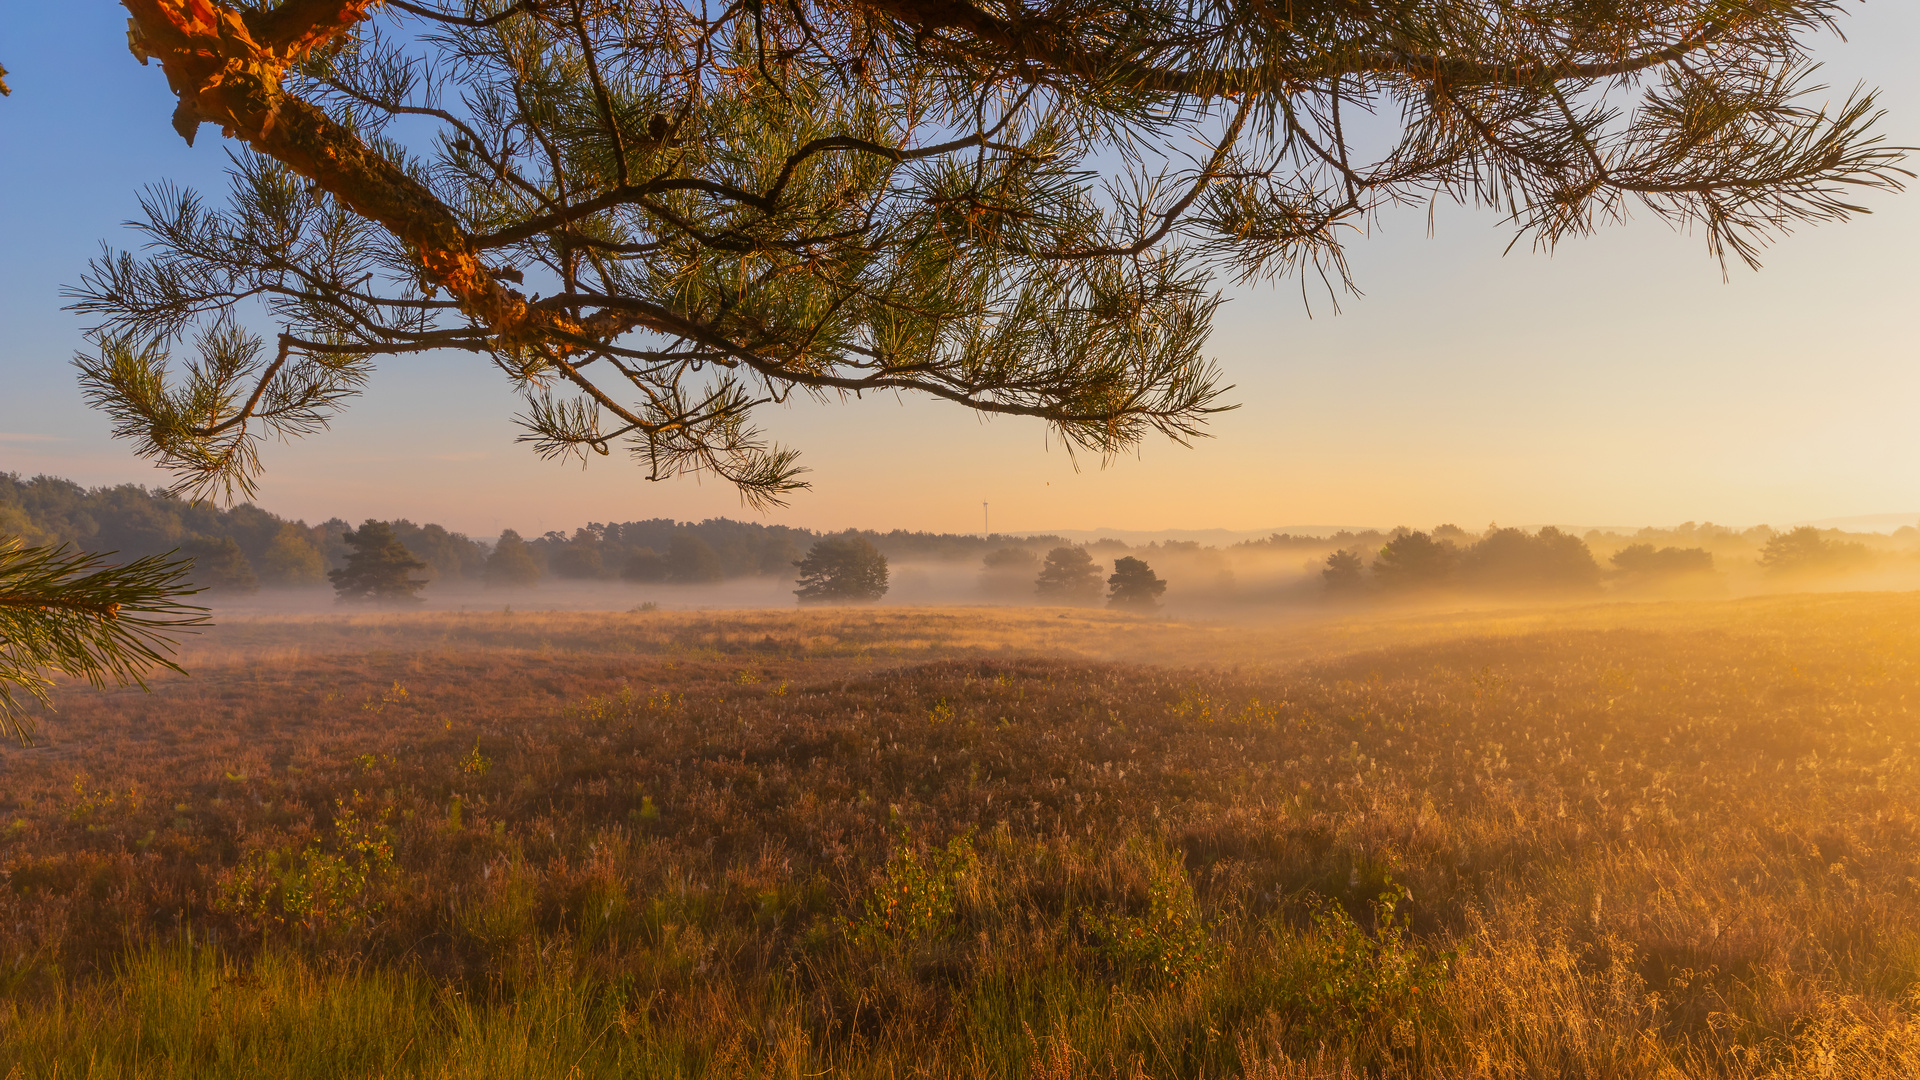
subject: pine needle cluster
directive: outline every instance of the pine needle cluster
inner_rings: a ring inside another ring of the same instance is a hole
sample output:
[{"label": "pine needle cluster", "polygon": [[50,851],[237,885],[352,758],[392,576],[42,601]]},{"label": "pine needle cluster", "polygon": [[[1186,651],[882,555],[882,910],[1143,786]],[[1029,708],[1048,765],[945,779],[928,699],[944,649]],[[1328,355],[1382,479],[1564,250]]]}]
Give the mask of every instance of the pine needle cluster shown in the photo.
[{"label": "pine needle cluster", "polygon": [[145,677],[157,669],[180,670],[171,658],[171,636],[208,624],[207,610],[180,602],[197,591],[185,583],[192,561],[155,555],[118,566],[108,564],[103,556],[72,551],[66,547],[27,547],[15,538],[0,538],[0,727],[23,741],[31,741],[34,725],[25,705],[28,699],[47,705],[52,673],[61,673],[100,686],[112,683],[145,686]]}]

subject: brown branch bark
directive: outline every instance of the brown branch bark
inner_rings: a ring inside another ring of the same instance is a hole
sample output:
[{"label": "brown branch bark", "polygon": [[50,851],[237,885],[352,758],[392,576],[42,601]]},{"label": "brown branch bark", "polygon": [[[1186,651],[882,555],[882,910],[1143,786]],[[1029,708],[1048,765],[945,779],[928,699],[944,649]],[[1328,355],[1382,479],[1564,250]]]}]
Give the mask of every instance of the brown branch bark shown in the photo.
[{"label": "brown branch bark", "polygon": [[70,611],[94,615],[104,620],[118,619],[121,606],[117,603],[98,604],[62,599],[51,599],[43,597],[21,597],[0,593],[0,608],[49,611],[53,610]]},{"label": "brown branch bark", "polygon": [[535,307],[493,278],[453,213],[422,185],[311,104],[285,92],[281,82],[288,65],[351,29],[377,0],[295,0],[249,19],[230,7],[203,0],[123,0],[132,17],[130,43],[140,59],[158,58],[179,101],[175,125],[188,140],[201,121],[221,124],[223,131],[313,182],[356,213],[382,225],[417,252],[428,280],[451,293],[465,313],[486,325],[502,347],[543,339],[550,330],[601,339],[636,325],[619,319],[583,322]]}]

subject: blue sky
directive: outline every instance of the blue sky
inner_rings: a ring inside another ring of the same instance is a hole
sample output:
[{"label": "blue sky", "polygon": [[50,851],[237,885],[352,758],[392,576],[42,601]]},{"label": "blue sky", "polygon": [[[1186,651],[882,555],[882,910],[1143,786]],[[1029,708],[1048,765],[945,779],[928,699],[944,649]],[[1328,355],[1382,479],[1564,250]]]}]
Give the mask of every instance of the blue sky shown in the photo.
[{"label": "blue sky", "polygon": [[[936,402],[885,399],[768,411],[764,426],[804,453],[815,489],[761,519],[815,527],[978,529],[982,500],[992,502],[995,530],[1255,528],[1295,523],[1669,523],[1690,519],[1745,524],[1920,511],[1920,272],[1920,192],[1870,197],[1875,215],[1794,234],[1771,250],[1761,273],[1736,269],[1725,284],[1701,237],[1678,234],[1648,214],[1548,254],[1505,249],[1511,236],[1491,215],[1442,207],[1391,213],[1349,251],[1362,296],[1308,313],[1294,284],[1232,293],[1211,343],[1241,404],[1192,450],[1151,442],[1134,458],[1074,463],[1037,422],[982,418]],[[83,406],[68,361],[83,339],[60,295],[104,240],[124,245],[140,187],[164,179],[219,193],[227,148],[209,127],[191,150],[168,127],[171,104],[158,66],[143,68],[126,51],[122,8],[92,0],[10,13],[0,47],[14,92],[0,107],[0,425],[0,470],[64,475],[88,483],[165,481],[108,437],[106,421]],[[465,356],[387,362],[363,398],[329,432],[269,451],[259,503],[291,517],[415,517],[482,534],[651,517],[755,517],[723,483],[650,483],[616,456],[583,470],[540,462],[513,442],[515,401],[500,376]],[[1820,50],[1837,97],[1859,81],[1882,88],[1890,142],[1920,145],[1919,7],[1871,0]]]}]

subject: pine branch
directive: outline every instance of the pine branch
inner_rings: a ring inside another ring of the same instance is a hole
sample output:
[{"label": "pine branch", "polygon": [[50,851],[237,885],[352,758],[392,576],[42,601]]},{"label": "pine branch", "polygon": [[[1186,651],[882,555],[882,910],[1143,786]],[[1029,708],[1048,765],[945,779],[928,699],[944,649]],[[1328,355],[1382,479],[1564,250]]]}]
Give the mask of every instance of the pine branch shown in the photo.
[{"label": "pine branch", "polygon": [[33,727],[23,696],[49,706],[53,672],[83,679],[96,687],[110,683],[146,687],[145,678],[156,669],[181,670],[172,659],[172,637],[209,624],[207,609],[180,603],[198,590],[185,587],[191,561],[156,555],[118,566],[107,563],[104,556],[70,551],[65,547],[26,547],[17,539],[0,537],[0,725],[24,742],[31,742]]},{"label": "pine branch", "polygon": [[[1811,79],[1806,39],[1836,26],[1839,0],[1288,0],[823,0],[705,5],[545,0],[293,0],[270,7],[191,0],[130,0],[136,53],[165,67],[184,136],[211,119],[241,147],[226,208],[162,185],[143,198],[145,251],[103,255],[71,295],[97,323],[93,350],[79,359],[88,396],[142,452],[176,471],[181,489],[243,497],[259,470],[258,440],[316,432],[365,384],[373,358],[448,348],[482,355],[529,403],[519,418],[536,453],[587,460],[623,444],[653,477],[716,474],[760,507],[804,486],[794,452],[759,437],[751,415],[766,404],[908,391],[982,413],[1041,419],[1071,447],[1117,455],[1149,437],[1202,438],[1228,387],[1205,351],[1222,273],[1244,281],[1292,275],[1351,290],[1344,244],[1385,208],[1444,200],[1495,208],[1542,248],[1625,219],[1636,205],[1704,236],[1714,258],[1748,262],[1794,227],[1864,213],[1863,192],[1902,189],[1907,149],[1885,145],[1870,91],[1830,108]],[[243,303],[261,303],[279,324],[278,350],[235,328]],[[172,351],[189,342],[199,359],[170,368]]]}]

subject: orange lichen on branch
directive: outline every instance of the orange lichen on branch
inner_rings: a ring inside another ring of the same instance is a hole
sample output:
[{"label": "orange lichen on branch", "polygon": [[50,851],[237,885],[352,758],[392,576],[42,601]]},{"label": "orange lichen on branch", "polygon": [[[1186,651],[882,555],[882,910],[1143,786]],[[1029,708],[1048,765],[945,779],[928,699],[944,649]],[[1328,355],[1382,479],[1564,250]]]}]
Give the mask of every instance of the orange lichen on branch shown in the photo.
[{"label": "orange lichen on branch", "polygon": [[452,212],[421,184],[314,105],[285,92],[281,84],[286,69],[312,50],[347,32],[367,15],[375,0],[294,0],[266,13],[244,13],[202,0],[123,0],[131,15],[129,41],[136,57],[158,59],[179,102],[174,125],[191,144],[193,132],[202,121],[220,124],[227,137],[237,138],[317,184],[351,210],[382,225],[417,252],[428,281],[453,295],[467,314],[486,325],[499,344],[510,348],[556,335],[585,336],[586,327],[567,316],[531,306],[522,296],[496,282]]}]

